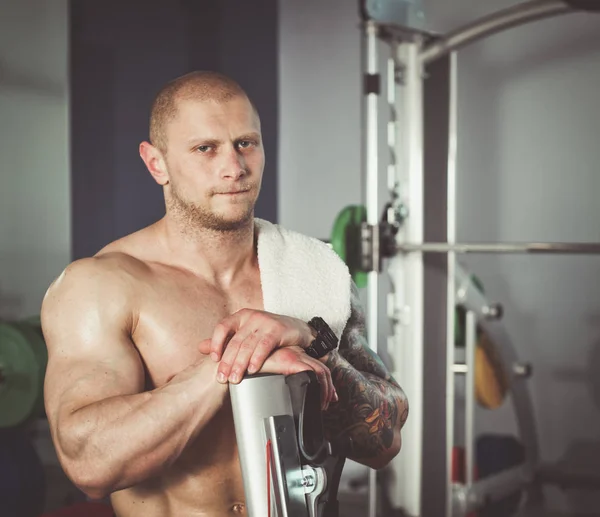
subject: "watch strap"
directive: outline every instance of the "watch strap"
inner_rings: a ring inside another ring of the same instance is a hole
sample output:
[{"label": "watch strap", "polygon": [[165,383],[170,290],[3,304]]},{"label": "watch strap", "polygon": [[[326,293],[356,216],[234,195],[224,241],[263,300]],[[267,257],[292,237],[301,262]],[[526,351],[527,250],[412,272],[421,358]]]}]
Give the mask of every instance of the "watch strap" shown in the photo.
[{"label": "watch strap", "polygon": [[338,347],[338,340],[336,335],[322,318],[318,317],[313,317],[308,323],[309,325],[317,334],[310,346],[306,348],[305,352],[311,357],[319,359]]}]

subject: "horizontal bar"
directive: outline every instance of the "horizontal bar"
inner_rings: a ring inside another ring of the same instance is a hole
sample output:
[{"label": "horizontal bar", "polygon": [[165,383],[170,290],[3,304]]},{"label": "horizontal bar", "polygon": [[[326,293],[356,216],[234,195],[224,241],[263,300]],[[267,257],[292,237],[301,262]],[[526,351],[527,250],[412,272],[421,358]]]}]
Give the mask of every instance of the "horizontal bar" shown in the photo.
[{"label": "horizontal bar", "polygon": [[398,244],[396,248],[397,253],[409,253],[413,252],[430,253],[446,253],[450,252],[463,253],[486,253],[499,254],[503,253],[560,254],[600,254],[600,243],[490,243],[452,244],[439,242],[439,243],[407,244]]},{"label": "horizontal bar", "polygon": [[518,4],[492,14],[456,30],[426,46],[421,54],[421,59],[424,64],[431,62],[459,48],[499,32],[521,25],[541,19],[574,11],[572,7],[559,0],[530,0],[530,1]]}]

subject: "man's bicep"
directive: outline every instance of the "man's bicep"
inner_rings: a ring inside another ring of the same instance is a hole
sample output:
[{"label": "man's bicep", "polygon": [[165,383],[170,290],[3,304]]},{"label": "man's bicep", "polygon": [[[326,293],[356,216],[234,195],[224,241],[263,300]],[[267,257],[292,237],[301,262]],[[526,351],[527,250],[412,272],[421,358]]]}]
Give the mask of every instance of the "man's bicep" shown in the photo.
[{"label": "man's bicep", "polygon": [[351,311],[350,316],[340,341],[339,352],[353,367],[360,371],[372,374],[386,380],[399,387],[398,383],[394,379],[381,359],[369,346],[367,339],[367,335],[365,313],[361,303],[359,293],[356,285],[352,281],[351,300]]},{"label": "man's bicep", "polygon": [[59,413],[72,411],[106,398],[139,392],[143,388],[144,374],[142,362],[127,332],[128,307],[125,296],[119,296],[119,283],[110,275],[103,275],[92,261],[71,265],[49,289],[42,306],[42,326],[48,351],[48,361],[45,383],[46,410],[51,423],[57,420]]}]

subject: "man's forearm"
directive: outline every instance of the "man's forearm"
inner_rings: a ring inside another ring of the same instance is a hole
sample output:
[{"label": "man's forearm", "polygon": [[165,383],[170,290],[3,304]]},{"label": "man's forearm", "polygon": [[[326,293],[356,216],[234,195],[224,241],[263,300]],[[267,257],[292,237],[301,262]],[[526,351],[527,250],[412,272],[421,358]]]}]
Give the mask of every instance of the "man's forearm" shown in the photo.
[{"label": "man's forearm", "polygon": [[213,416],[221,405],[226,387],[215,382],[207,382],[198,390],[198,383],[186,378],[187,381],[170,383],[150,392],[111,398],[84,407],[61,419],[58,438],[66,470],[80,488],[93,497],[102,497],[113,491],[129,487],[157,474],[176,460],[186,446]]},{"label": "man's forearm", "polygon": [[383,467],[401,448],[401,430],[408,416],[408,403],[401,388],[391,379],[384,379],[379,376],[358,370],[337,352],[332,352],[326,363],[331,372],[333,381],[340,401],[330,405],[329,409],[324,415],[325,431],[331,443],[347,443],[349,450],[347,454],[349,458],[375,468]]}]

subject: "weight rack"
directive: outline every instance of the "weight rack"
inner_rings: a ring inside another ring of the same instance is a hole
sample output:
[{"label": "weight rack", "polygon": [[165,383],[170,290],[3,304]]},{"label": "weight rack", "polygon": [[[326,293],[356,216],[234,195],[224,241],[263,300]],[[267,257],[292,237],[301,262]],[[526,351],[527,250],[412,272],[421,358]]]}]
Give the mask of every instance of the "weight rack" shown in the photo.
[{"label": "weight rack", "polygon": [[[409,397],[410,415],[403,432],[403,449],[390,465],[393,479],[390,494],[392,505],[410,516],[460,517],[516,490],[527,490],[535,480],[538,466],[538,444],[532,404],[523,368],[512,369],[511,392],[521,440],[527,450],[524,464],[479,481],[474,481],[473,401],[475,329],[478,324],[501,346],[499,351],[505,364],[519,365],[516,352],[499,318],[490,318],[490,304],[472,284],[469,275],[457,264],[457,253],[600,254],[600,243],[456,243],[457,51],[474,42],[503,31],[538,20],[579,11],[600,11],[600,0],[530,0],[475,21],[444,36],[428,33],[419,0],[362,0],[359,5],[362,18],[364,91],[363,130],[366,221],[362,227],[361,261],[368,274],[367,328],[370,346],[377,352],[380,276],[385,258],[393,289],[386,303],[393,330],[388,343],[396,366],[393,374],[399,378]],[[454,443],[454,384],[456,375],[466,375],[467,392],[465,416],[466,452],[466,483],[454,484],[451,477],[451,456]],[[379,145],[380,101],[384,84],[387,91],[387,143],[389,154],[387,185],[390,198],[380,219],[379,193],[380,161]],[[447,126],[445,140],[438,134],[431,135],[423,111],[434,100],[427,85],[436,82],[445,86]],[[426,343],[442,343],[446,351],[445,381],[437,393],[430,386],[436,379],[425,379]],[[467,309],[466,344],[466,362],[460,365],[456,364],[453,315],[458,302]],[[445,184],[445,199],[436,198],[441,211],[432,210],[433,195],[425,185],[434,168]],[[376,516],[376,472],[371,470],[369,478],[369,517]],[[439,424],[445,431],[445,446],[443,455],[431,444],[438,434],[429,430]],[[440,333],[434,311],[424,309],[441,302],[446,316],[446,326]],[[433,143],[445,149],[445,160],[431,160],[429,151]],[[430,486],[443,486],[442,510],[424,481]],[[379,42],[388,46],[387,65],[380,71]],[[438,469],[425,470],[424,465],[437,465]],[[439,393],[446,393],[443,402],[439,402]]]}]

